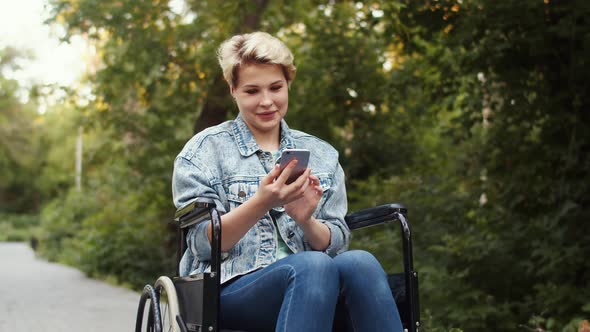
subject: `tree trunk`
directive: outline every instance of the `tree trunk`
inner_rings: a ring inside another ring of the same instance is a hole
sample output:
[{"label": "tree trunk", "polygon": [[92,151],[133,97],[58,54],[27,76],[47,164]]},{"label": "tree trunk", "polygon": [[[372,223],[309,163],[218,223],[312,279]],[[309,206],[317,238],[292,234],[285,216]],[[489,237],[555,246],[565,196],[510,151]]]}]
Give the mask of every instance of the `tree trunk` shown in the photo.
[{"label": "tree trunk", "polygon": [[[212,84],[208,88],[203,106],[194,126],[194,132],[197,133],[204,129],[218,124],[226,120],[230,105],[227,101],[227,97],[229,93],[229,88],[221,74],[214,79]],[[247,11],[240,22],[234,30],[236,34],[245,33],[255,31],[259,28],[262,15],[268,3],[268,0],[258,0],[254,2],[254,6],[246,6]]]}]

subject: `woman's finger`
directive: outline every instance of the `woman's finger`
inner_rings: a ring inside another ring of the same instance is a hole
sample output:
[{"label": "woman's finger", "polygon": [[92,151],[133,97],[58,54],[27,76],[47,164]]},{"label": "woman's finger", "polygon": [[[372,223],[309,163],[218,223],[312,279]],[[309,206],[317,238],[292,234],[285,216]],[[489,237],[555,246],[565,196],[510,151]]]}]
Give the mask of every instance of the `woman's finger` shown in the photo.
[{"label": "woman's finger", "polygon": [[[302,194],[306,194],[305,193],[308,188],[310,184],[310,180],[309,182],[306,178],[306,180],[304,180],[302,185],[300,189],[300,191]],[[308,170],[311,170],[309,169],[300,177],[307,178],[306,173],[308,173]]]},{"label": "woman's finger", "polygon": [[293,188],[297,188],[294,190],[297,190],[303,186],[305,184],[304,183],[308,182],[308,178],[311,171],[310,167],[309,169],[308,167],[294,182],[289,185]]},{"label": "woman's finger", "polygon": [[309,178],[311,183],[315,186],[319,186],[320,185],[320,181],[318,177],[314,175],[310,175]]},{"label": "woman's finger", "polygon": [[281,184],[284,184],[289,178],[298,161],[294,159],[286,166],[277,178],[277,182]]},{"label": "woman's finger", "polygon": [[262,183],[265,184],[269,184],[273,183],[278,176],[279,176],[280,168],[278,164],[271,169],[271,171],[262,179]]},{"label": "woman's finger", "polygon": [[315,193],[320,196],[323,194],[323,190],[321,186],[319,184],[315,186],[314,187]]}]

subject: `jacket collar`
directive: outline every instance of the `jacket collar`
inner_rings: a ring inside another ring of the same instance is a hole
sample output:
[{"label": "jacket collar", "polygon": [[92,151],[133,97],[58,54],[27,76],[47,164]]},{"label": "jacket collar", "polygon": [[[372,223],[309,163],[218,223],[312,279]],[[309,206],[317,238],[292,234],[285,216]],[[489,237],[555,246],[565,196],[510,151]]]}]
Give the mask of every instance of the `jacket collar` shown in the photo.
[{"label": "jacket collar", "polygon": [[[253,135],[243,119],[242,118],[240,113],[236,118],[233,122],[232,128],[238,148],[242,156],[246,157],[250,156],[258,151],[263,151],[257,144]],[[280,152],[287,148],[295,148],[289,127],[284,119],[282,119],[280,125]]]}]

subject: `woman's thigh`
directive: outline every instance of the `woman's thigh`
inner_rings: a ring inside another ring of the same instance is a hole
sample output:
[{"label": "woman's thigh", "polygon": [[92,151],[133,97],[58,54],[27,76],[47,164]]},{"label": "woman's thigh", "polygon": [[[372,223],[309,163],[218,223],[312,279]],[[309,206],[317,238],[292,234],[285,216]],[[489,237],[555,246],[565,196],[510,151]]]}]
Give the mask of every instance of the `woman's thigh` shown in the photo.
[{"label": "woman's thigh", "polygon": [[346,318],[352,326],[354,331],[402,331],[401,321],[388,283],[386,274],[381,265],[373,255],[365,251],[357,250],[351,250],[334,257],[334,261],[339,271],[341,284],[342,298],[341,305],[345,306],[348,314]]},{"label": "woman's thigh", "polygon": [[344,281],[359,282],[366,284],[374,282],[376,279],[379,280],[386,278],[386,274],[378,260],[369,252],[362,250],[351,250],[342,253],[334,257],[334,261]]},{"label": "woman's thigh", "polygon": [[[323,292],[332,293],[337,297],[339,287],[338,282],[338,271],[329,256],[319,252],[301,252],[284,258],[264,268],[242,276],[226,285],[222,286],[220,302],[221,310],[221,322],[223,327],[259,331],[274,331],[287,291],[293,292],[294,287],[304,288],[304,290],[295,290],[297,297],[303,296],[302,291],[309,292],[317,292],[312,297],[320,297],[324,296]],[[297,310],[297,308],[288,308],[292,310]]]}]

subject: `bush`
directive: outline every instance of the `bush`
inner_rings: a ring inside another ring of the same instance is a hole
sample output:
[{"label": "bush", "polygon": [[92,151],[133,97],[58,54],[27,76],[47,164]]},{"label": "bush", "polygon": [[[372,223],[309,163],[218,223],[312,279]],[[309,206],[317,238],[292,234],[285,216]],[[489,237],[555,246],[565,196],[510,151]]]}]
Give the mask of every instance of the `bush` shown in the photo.
[{"label": "bush", "polygon": [[22,214],[0,213],[0,241],[5,241],[18,242],[29,241],[34,234],[39,222],[39,216],[34,214]]},{"label": "bush", "polygon": [[152,191],[164,191],[156,181],[150,190],[139,190],[135,191],[104,184],[96,188],[91,194],[71,190],[63,197],[59,197],[45,205],[41,213],[41,232],[39,238],[39,253],[48,260],[56,261],[77,267],[90,276],[105,279],[137,289],[149,282],[153,282],[158,275],[174,275],[174,234],[167,223],[170,219],[160,211],[167,211],[171,203],[162,199],[151,199],[154,195]]},{"label": "bush", "polygon": [[75,245],[75,238],[79,237],[82,229],[82,220],[99,210],[100,206],[93,196],[82,193],[75,190],[70,190],[62,197],[58,197],[44,206],[41,212],[41,231],[39,235],[39,252],[42,256],[51,261],[57,261],[71,265],[76,265],[79,260],[79,252]]}]

